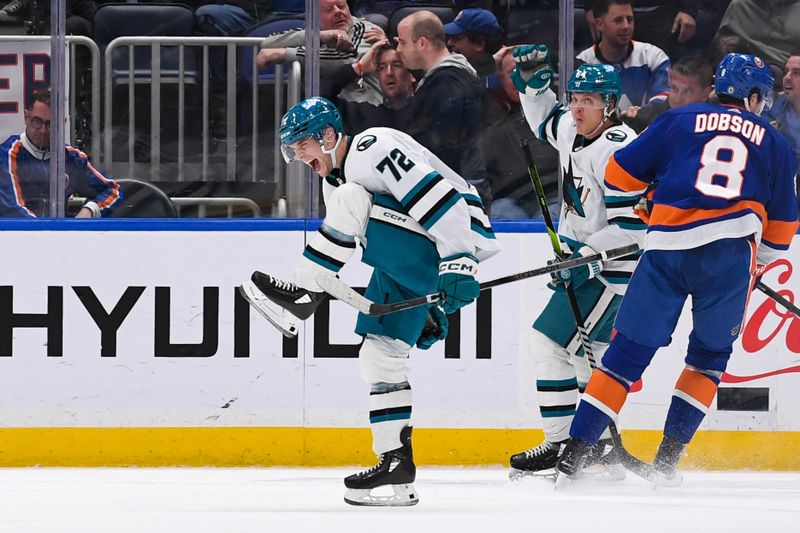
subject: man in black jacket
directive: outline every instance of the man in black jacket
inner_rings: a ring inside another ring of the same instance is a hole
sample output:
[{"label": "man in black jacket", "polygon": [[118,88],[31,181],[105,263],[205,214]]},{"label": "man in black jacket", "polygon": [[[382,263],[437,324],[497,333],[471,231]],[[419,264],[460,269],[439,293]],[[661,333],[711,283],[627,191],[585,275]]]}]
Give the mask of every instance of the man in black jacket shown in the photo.
[{"label": "man in black jacket", "polygon": [[403,114],[406,120],[397,128],[405,131],[478,189],[488,214],[491,198],[491,193],[482,152],[482,126],[481,89],[476,71],[461,54],[451,54],[446,47],[444,26],[436,15],[428,11],[418,11],[401,20],[397,29],[397,52],[406,69],[423,71],[424,75],[418,81],[409,112]]}]

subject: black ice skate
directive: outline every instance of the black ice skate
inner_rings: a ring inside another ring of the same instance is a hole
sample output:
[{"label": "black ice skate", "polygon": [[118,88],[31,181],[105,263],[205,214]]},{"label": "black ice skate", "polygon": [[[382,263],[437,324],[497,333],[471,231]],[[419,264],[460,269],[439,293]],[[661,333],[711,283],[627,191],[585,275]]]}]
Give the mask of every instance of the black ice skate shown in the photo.
[{"label": "black ice skate", "polygon": [[[344,481],[347,490],[344,498],[345,502],[352,505],[375,506],[410,506],[418,503],[418,496],[413,486],[416,472],[411,444],[411,427],[407,426],[402,429],[400,436],[402,447],[380,454],[378,464],[367,470],[347,477]],[[380,487],[391,487],[393,495],[382,495],[372,494],[371,491]]]},{"label": "black ice skate", "polygon": [[301,288],[290,282],[284,281],[267,274],[256,271],[251,275],[251,280],[242,284],[239,289],[243,297],[266,319],[288,337],[294,337],[299,332],[299,321],[304,320],[311,316],[327,295],[322,292],[314,292]]},{"label": "black ice skate", "polygon": [[657,485],[672,486],[679,485],[682,481],[682,477],[677,471],[677,465],[684,452],[684,444],[674,437],[665,436],[660,444],[653,462],[653,475],[651,481]]},{"label": "black ice skate", "polygon": [[584,473],[598,476],[602,481],[620,481],[625,479],[626,475],[625,471],[619,451],[615,446],[611,438],[600,439],[594,446],[593,446],[584,466]]},{"label": "black ice skate", "polygon": [[557,487],[566,480],[572,480],[581,477],[584,466],[592,450],[592,448],[582,441],[574,438],[568,440],[563,451],[556,464],[557,478]]},{"label": "black ice skate", "polygon": [[543,477],[555,477],[556,473],[555,468],[557,460],[567,441],[552,442],[547,439],[537,446],[516,454],[510,458],[511,471],[509,473],[509,479],[515,480],[528,475]]}]

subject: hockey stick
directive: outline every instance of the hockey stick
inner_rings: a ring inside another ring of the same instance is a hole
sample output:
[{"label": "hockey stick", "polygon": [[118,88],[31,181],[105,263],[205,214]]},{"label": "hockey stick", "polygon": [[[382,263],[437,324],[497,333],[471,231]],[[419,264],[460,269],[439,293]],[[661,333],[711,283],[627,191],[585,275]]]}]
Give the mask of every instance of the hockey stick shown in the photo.
[{"label": "hockey stick", "polygon": [[[382,304],[373,302],[357,292],[332,272],[324,271],[318,275],[317,282],[323,290],[332,296],[355,308],[361,313],[371,316],[381,316],[392,313],[438,302],[442,300],[442,296],[439,292],[394,303]],[[485,282],[480,284],[481,291],[505,284],[575,267],[595,261],[606,260],[628,255],[639,250],[637,244],[633,244],[604,251],[588,256],[551,264],[538,268],[506,276]]]},{"label": "hockey stick", "polygon": [[772,299],[778,303],[797,317],[800,318],[800,308],[799,308],[787,299],[759,280],[756,287]]},{"label": "hockey stick", "polygon": [[[528,165],[528,171],[540,208],[551,243],[556,260],[564,260],[564,254],[549,211],[543,185],[537,168],[533,159],[532,152],[527,139],[522,139],[520,144]],[[586,359],[591,371],[597,367],[589,336],[573,289],[570,282],[566,282],[565,286],[568,299]],[[619,448],[617,453],[621,463],[624,467],[638,475],[643,475],[644,469],[648,465],[631,455],[624,447],[621,437],[613,419],[608,426],[614,448]],[[638,246],[632,246],[638,250]]]}]

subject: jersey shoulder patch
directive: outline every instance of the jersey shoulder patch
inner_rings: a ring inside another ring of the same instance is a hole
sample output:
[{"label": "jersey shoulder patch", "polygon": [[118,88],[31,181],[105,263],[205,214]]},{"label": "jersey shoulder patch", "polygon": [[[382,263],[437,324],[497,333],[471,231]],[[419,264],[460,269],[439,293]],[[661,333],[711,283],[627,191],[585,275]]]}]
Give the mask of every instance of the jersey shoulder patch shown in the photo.
[{"label": "jersey shoulder patch", "polygon": [[370,147],[377,142],[377,137],[374,135],[364,135],[358,142],[356,147],[357,151],[362,151],[362,152],[366,150]]},{"label": "jersey shoulder patch", "polygon": [[608,140],[613,142],[620,143],[624,142],[628,138],[627,134],[623,131],[617,130],[609,130],[605,135]]}]

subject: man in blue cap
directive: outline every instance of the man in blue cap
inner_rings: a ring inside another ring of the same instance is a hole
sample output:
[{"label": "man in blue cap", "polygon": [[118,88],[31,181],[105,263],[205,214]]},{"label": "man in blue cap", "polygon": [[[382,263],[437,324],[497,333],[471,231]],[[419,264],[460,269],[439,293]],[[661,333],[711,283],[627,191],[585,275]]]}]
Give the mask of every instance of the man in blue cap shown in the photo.
[{"label": "man in blue cap", "polygon": [[453,53],[463,54],[476,70],[481,78],[495,74],[497,69],[493,54],[499,50],[502,42],[502,30],[495,16],[489,10],[478,8],[469,8],[461,11],[454,20],[444,26],[447,37],[447,44]]}]

